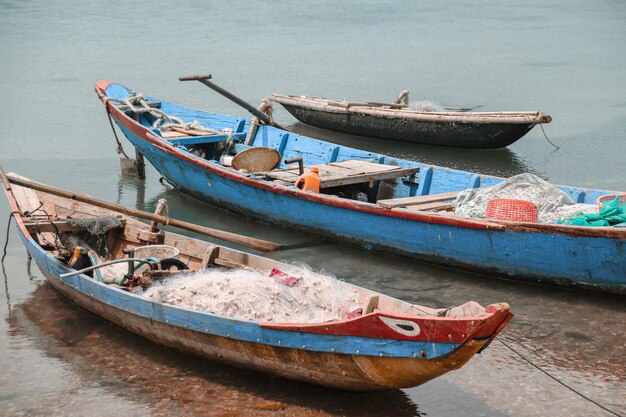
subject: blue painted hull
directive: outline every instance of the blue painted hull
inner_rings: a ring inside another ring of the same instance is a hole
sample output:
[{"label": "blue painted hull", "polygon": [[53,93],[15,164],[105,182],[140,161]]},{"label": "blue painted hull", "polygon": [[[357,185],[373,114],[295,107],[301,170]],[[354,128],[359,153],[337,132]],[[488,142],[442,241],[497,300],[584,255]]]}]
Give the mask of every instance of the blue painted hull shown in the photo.
[{"label": "blue painted hull", "polygon": [[347,241],[371,249],[387,251],[421,260],[522,279],[557,284],[576,284],[622,293],[626,292],[626,253],[623,239],[618,239],[525,232],[480,230],[387,217],[340,208],[285,196],[232,181],[190,164],[185,164],[131,134],[126,135],[167,180],[185,192],[216,205],[268,222],[309,230],[325,236]]},{"label": "blue painted hull", "polygon": [[[125,329],[166,347],[239,366],[338,389],[366,391],[415,386],[461,366],[477,352],[484,348],[509,320],[510,316],[498,327],[492,335],[486,338],[469,339],[463,343],[418,341],[312,333],[268,328],[257,322],[236,320],[156,302],[110,286],[83,275],[60,278],[60,274],[73,271],[43,250],[34,240],[23,233],[23,226],[18,224],[21,240],[38,266],[56,290],[80,306]],[[385,371],[384,377],[379,373]]]},{"label": "blue painted hull", "polygon": [[[429,358],[441,358],[447,356],[460,346],[455,343],[423,342],[328,335],[296,333],[265,328],[254,322],[232,319],[165,304],[153,302],[145,298],[112,287],[83,275],[64,278],[59,278],[60,274],[73,271],[50,256],[31,239],[22,239],[27,249],[41,270],[56,289],[74,299],[72,295],[79,293],[88,297],[92,303],[100,303],[116,310],[171,326],[216,336],[290,349],[298,349],[305,345],[309,351],[352,355],[357,349],[361,355],[372,356],[389,356],[401,358],[414,358],[417,352],[426,351]],[[87,304],[82,307],[92,310]]]},{"label": "blue painted hull", "polygon": [[[345,199],[330,198],[320,201],[290,191],[288,187],[267,187],[244,176],[226,172],[217,162],[199,163],[184,152],[159,145],[160,137],[150,136],[148,141],[139,128],[112,113],[126,136],[167,180],[183,191],[216,205],[269,222],[303,229],[372,249],[395,253],[424,261],[527,281],[582,287],[618,293],[626,293],[626,229],[611,228],[608,232],[552,225],[542,227],[525,224],[502,225],[434,215],[398,215],[390,211],[384,212],[355,203],[334,202]],[[393,162],[403,166],[421,166],[419,185],[407,195],[437,193],[495,184],[502,179],[399,160]],[[293,149],[281,149],[280,136],[273,138],[278,130],[267,127],[253,143],[259,146],[275,146],[286,158],[294,155]],[[590,202],[609,191],[563,187],[577,202]],[[351,153],[352,158],[385,158],[379,155],[343,147],[334,154]],[[310,141],[312,146],[333,145],[298,135],[301,149]],[[319,163],[319,155],[309,156],[310,163]],[[224,123],[233,122],[233,118],[225,117]],[[445,180],[434,181],[445,176]]]}]

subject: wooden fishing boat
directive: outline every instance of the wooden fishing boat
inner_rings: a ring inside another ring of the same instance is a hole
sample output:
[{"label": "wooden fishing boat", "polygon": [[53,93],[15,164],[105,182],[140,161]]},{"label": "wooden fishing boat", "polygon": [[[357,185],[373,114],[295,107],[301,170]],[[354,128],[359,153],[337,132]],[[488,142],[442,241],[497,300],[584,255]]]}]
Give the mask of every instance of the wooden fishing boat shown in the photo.
[{"label": "wooden fishing boat", "polygon": [[[42,272],[56,290],[83,308],[102,317],[120,327],[161,345],[203,357],[333,388],[358,391],[379,390],[415,386],[463,365],[476,353],[486,348],[512,317],[508,304],[493,304],[483,308],[473,301],[453,309],[438,309],[410,304],[379,293],[344,283],[358,295],[364,306],[347,318],[323,322],[279,322],[245,320],[182,307],[173,303],[157,302],[137,290],[166,278],[175,282],[192,272],[243,269],[257,271],[269,280],[276,269],[283,271],[295,268],[276,261],[158,229],[158,222],[144,223],[123,213],[129,212],[147,218],[162,219],[156,216],[97,200],[90,196],[47,186],[13,174],[3,175],[3,185],[22,241]],[[97,272],[116,261],[132,265],[124,277],[107,284]],[[180,258],[141,259],[133,258],[141,250],[157,249],[163,254],[163,248],[177,248]],[[138,262],[146,261],[152,266],[138,276]],[[83,249],[88,249],[88,263],[81,263]]]},{"label": "wooden fishing boat", "polygon": [[[100,80],[96,85],[96,91],[114,120],[134,147],[149,160],[165,179],[182,191],[213,204],[268,222],[301,229],[364,247],[458,268],[527,281],[570,286],[620,293],[626,293],[626,227],[585,227],[555,224],[504,221],[459,217],[449,210],[455,206],[451,202],[461,190],[485,187],[501,183],[501,178],[410,161],[355,149],[303,136],[245,118],[203,112],[150,98],[146,103],[162,112],[188,122],[196,121],[213,132],[192,130],[183,133],[152,126],[160,114],[131,108],[126,102],[131,96],[130,90],[118,84]],[[261,172],[229,166],[228,160],[256,148],[273,151],[280,156],[278,167]],[[284,163],[300,157],[306,167],[318,167],[321,180],[320,193],[304,192],[293,186],[299,169]],[[607,190],[560,186],[575,202],[595,204],[597,197],[613,193]]]},{"label": "wooden fishing boat", "polygon": [[494,149],[506,147],[517,141],[538,124],[551,122],[551,117],[540,112],[485,112],[463,111],[428,111],[412,110],[407,103],[359,103],[309,96],[294,96],[273,94],[272,99],[280,104],[299,121],[315,127],[359,135],[422,144],[467,148]]}]

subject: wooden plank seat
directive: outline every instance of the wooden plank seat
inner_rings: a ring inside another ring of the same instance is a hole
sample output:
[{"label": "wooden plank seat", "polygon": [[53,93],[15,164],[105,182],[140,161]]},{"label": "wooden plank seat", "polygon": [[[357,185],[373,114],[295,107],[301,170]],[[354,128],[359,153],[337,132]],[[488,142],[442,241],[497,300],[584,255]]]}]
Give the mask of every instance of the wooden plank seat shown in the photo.
[{"label": "wooden plank seat", "polygon": [[426,211],[440,211],[454,209],[454,203],[450,201],[456,198],[460,191],[456,191],[452,192],[442,193],[428,195],[389,199],[376,201],[382,207],[392,209],[402,207],[413,210]]},{"label": "wooden plank seat", "polygon": [[[314,165],[319,169],[320,183],[321,189],[353,184],[364,183],[389,179],[412,175],[419,171],[419,167],[404,168],[392,165],[386,165],[368,161],[352,160],[347,161],[327,163],[329,164]],[[294,184],[299,175],[298,167],[291,167],[286,169],[274,170],[262,173],[267,177],[283,184]]]},{"label": "wooden plank seat", "polygon": [[[228,140],[229,135],[225,133],[217,131],[214,133],[202,131],[179,129],[177,128],[173,130],[157,130],[161,137],[167,140],[172,144],[186,147],[212,143],[223,142]],[[245,132],[236,132],[231,136],[235,139],[240,139],[245,136]]]},{"label": "wooden plank seat", "polygon": [[[77,232],[85,230],[85,229],[81,227],[71,226],[67,220],[45,220],[41,221],[25,221],[25,226],[30,233],[56,233],[73,232]],[[125,226],[126,220],[120,218],[121,224],[120,228],[123,228]]]},{"label": "wooden plank seat", "polygon": [[186,136],[169,139],[169,142],[175,145],[188,147],[198,145],[211,143],[222,142],[226,141],[228,139],[228,135],[224,134],[215,134],[217,135],[197,136]]}]

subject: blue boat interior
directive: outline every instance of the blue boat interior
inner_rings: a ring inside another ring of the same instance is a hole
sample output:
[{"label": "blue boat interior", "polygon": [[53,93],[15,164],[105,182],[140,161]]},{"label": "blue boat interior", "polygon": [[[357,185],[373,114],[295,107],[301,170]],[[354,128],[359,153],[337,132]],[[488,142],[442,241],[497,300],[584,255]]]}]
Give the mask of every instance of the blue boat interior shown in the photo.
[{"label": "blue boat interior", "polygon": [[[286,160],[301,157],[305,166],[327,166],[348,161],[362,162],[367,167],[376,164],[398,167],[399,176],[377,180],[375,174],[362,183],[353,183],[320,189],[322,193],[373,203],[389,203],[385,207],[392,208],[409,206],[407,198],[414,198],[410,205],[411,210],[440,211],[449,210],[456,193],[464,189],[491,186],[501,182],[502,178],[395,158],[381,154],[356,149],[304,136],[266,125],[260,125],[253,138],[244,144],[251,125],[250,118],[237,117],[200,111],[146,97],[152,106],[167,114],[181,119],[186,123],[197,121],[204,127],[219,131],[215,134],[195,136],[182,134],[174,136],[166,135],[162,130],[152,127],[157,118],[148,112],[136,113],[126,108],[125,113],[144,126],[150,128],[154,135],[191,154],[218,164],[227,156],[231,156],[248,149],[258,147],[272,148],[280,154],[280,162],[273,171],[287,170],[295,165],[285,164]],[[611,191],[573,187],[561,187],[575,202],[595,204],[597,198]],[[120,84],[111,84],[105,92],[108,97],[119,100],[127,99],[132,93]],[[268,176],[266,172],[251,172],[247,175],[292,187],[284,178]],[[390,200],[398,200],[397,204]]]}]

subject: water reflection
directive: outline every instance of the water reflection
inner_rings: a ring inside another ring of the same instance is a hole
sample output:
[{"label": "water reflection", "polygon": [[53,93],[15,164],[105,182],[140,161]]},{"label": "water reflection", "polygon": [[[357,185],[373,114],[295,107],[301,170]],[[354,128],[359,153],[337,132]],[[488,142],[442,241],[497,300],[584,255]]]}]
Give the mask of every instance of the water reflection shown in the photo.
[{"label": "water reflection", "polygon": [[[299,245],[303,247],[322,246],[328,244],[328,241],[305,232],[298,232],[288,228],[273,226],[269,228],[267,223],[245,217],[211,205],[191,197],[172,187],[167,187],[161,192],[146,201],[146,210],[152,210],[156,205],[159,199],[166,199],[170,216],[181,220],[248,236],[266,239],[286,245]],[[191,236],[204,238],[204,236],[184,233]],[[234,246],[230,242],[227,246]]]},{"label": "water reflection", "polygon": [[[513,308],[515,318],[500,337],[536,364],[574,387],[583,387],[585,393],[607,405],[614,403],[625,386],[626,370],[623,365],[624,342],[618,330],[626,323],[622,298],[567,289],[515,282],[489,276],[452,270],[419,262],[397,258],[323,240],[309,235],[271,226],[230,213],[184,195],[175,189],[160,188],[145,201],[146,209],[152,209],[160,198],[166,198],[170,205],[170,216],[188,221],[285,243],[316,241],[323,242],[318,246],[304,246],[297,250],[275,252],[269,256],[288,262],[302,262],[318,270],[324,270],[350,282],[412,302],[445,308],[474,299],[484,305],[494,302],[509,302]],[[556,398],[563,398],[572,394],[555,382],[547,379],[500,344],[495,342],[483,354],[458,371],[446,375],[442,380],[452,382],[454,391],[451,395],[439,380],[406,392],[416,403],[442,411],[439,404],[429,405],[421,393],[430,391],[438,396],[445,392],[460,401],[466,401],[458,388],[471,393],[474,399],[486,398],[491,391],[503,393],[517,389],[522,399],[509,411],[514,414],[528,406],[525,402],[529,399],[538,399],[537,386],[543,387],[539,403],[546,405]],[[580,400],[566,409],[595,410]],[[476,375],[498,375],[489,386]],[[280,401],[280,395],[272,388],[271,401]],[[504,405],[487,401],[488,405],[500,410]],[[463,406],[456,404],[452,416]],[[125,192],[125,198],[132,199],[132,192]],[[326,397],[325,391],[317,391],[319,397]],[[353,401],[360,402],[359,396],[353,397]],[[525,384],[518,385],[521,377]]]},{"label": "water reflection", "polygon": [[70,365],[72,372],[85,382],[107,380],[105,388],[112,394],[149,406],[158,414],[165,410],[194,415],[242,415],[271,414],[295,416],[379,416],[383,415],[404,416],[421,416],[418,407],[400,390],[377,393],[354,393],[340,392],[221,365],[216,363],[168,351],[109,325],[97,317],[79,309],[56,293],[47,281],[36,289],[29,300],[15,308],[17,313],[8,318],[11,334],[26,336],[50,357],[56,358]]},{"label": "water reflection", "polygon": [[414,160],[419,162],[492,175],[507,177],[526,172],[530,172],[545,178],[546,174],[521,158],[512,150],[508,148],[492,150],[466,149],[414,144],[359,136],[316,128],[302,123],[296,122],[288,127],[296,133],[359,149],[381,153],[402,159]]},{"label": "water reflection", "polygon": [[136,176],[124,174],[120,172],[117,184],[117,203],[120,204],[125,200],[125,190],[130,195],[130,199],[135,201],[135,208],[139,210],[145,210],[146,186],[146,181],[138,178]]}]

